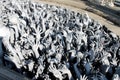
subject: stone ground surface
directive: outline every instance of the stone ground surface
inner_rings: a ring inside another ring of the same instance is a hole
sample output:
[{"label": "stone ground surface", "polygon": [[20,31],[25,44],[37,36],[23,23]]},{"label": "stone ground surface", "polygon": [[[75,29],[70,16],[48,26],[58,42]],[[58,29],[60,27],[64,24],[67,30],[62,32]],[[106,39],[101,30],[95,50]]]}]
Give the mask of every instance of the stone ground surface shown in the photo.
[{"label": "stone ground surface", "polygon": [[[48,4],[55,5],[67,8],[74,11],[79,12],[85,14],[83,13],[88,13],[91,18],[97,21],[103,25],[106,25],[106,27],[115,33],[120,36],[120,26],[114,25],[113,23],[106,19],[94,13],[90,12],[89,12],[83,9],[89,8],[90,8],[90,7],[86,5],[83,1],[79,0],[34,0],[34,1]],[[103,12],[100,13],[105,14]]]}]

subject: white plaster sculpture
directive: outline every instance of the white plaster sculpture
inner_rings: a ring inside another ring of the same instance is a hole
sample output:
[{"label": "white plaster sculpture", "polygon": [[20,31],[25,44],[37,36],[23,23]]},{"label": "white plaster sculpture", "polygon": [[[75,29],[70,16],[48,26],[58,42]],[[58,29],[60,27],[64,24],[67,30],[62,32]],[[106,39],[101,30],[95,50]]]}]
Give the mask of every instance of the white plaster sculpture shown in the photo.
[{"label": "white plaster sculpture", "polygon": [[36,3],[30,0],[0,0],[0,9],[1,7],[0,16],[0,36],[1,40],[0,47],[1,58],[3,58],[3,64],[19,72],[33,80],[69,80],[119,80],[120,78],[120,40],[119,36],[118,36],[109,30],[103,25],[96,21],[90,18],[87,13],[83,14],[78,13],[58,6],[55,6],[46,4]]}]

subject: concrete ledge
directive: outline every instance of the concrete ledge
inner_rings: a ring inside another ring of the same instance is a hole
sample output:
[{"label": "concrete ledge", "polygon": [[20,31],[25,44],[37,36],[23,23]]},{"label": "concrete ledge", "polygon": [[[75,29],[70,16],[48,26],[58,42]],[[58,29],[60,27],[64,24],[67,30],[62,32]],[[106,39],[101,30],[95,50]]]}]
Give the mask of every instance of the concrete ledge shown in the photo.
[{"label": "concrete ledge", "polygon": [[22,75],[16,72],[5,67],[0,65],[0,80],[4,79],[5,80],[31,80]]},{"label": "concrete ledge", "polygon": [[108,7],[99,5],[99,4],[94,3],[90,1],[86,2],[87,5],[93,7],[91,8],[86,8],[85,10],[92,12],[98,15],[104,17],[102,18],[106,18],[106,19],[111,21],[112,22],[116,25],[120,26],[120,10],[118,10]]}]

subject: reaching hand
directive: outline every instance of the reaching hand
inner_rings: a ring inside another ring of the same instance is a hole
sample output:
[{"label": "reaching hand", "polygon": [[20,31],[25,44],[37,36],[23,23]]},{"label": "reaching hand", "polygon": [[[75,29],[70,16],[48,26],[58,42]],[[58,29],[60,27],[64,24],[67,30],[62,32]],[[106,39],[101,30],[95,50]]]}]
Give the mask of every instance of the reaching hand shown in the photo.
[{"label": "reaching hand", "polygon": [[72,75],[70,71],[66,66],[67,65],[62,64],[62,66],[61,64],[58,70],[62,72],[62,74],[67,74],[69,79],[70,80],[72,79]]},{"label": "reaching hand", "polygon": [[60,70],[59,72],[53,64],[49,66],[49,71],[53,73],[53,75],[57,78],[59,78],[59,80],[63,80],[61,79],[63,78],[61,72],[60,74]]},{"label": "reaching hand", "polygon": [[88,76],[82,75],[84,76],[80,76],[80,80],[88,80],[87,77]]},{"label": "reaching hand", "polygon": [[118,62],[117,58],[113,58],[112,61],[113,62],[109,62],[115,66],[117,66],[117,62]]}]

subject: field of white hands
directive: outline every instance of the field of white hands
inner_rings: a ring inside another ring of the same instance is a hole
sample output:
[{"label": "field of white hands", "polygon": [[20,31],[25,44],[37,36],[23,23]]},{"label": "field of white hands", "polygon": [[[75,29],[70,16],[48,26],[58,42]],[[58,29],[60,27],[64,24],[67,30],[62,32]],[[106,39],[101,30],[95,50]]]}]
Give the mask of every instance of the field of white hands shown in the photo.
[{"label": "field of white hands", "polygon": [[119,80],[120,78],[120,40],[119,36],[118,36],[109,30],[103,25],[102,25],[96,20],[91,19],[86,12],[86,14],[82,14],[57,6],[49,5],[47,4],[37,3],[27,0],[0,0],[0,35],[2,38],[2,40],[3,64],[8,67],[26,76],[31,79],[36,80]]}]

